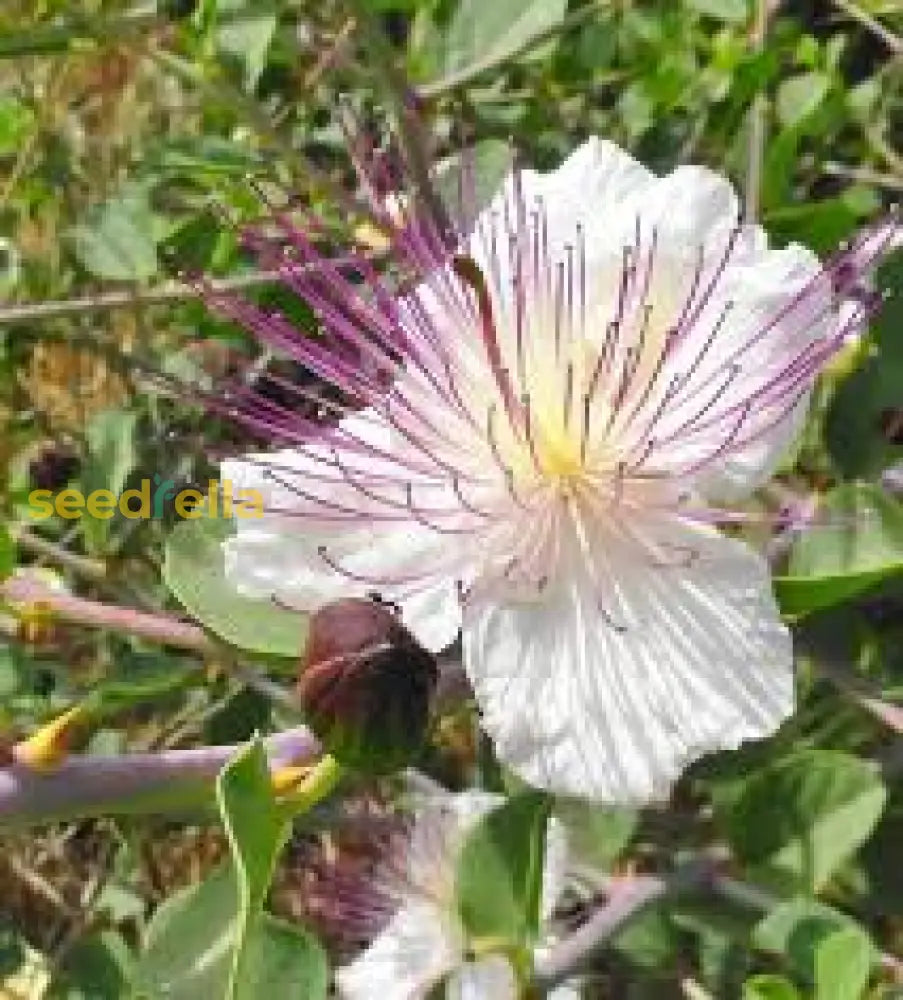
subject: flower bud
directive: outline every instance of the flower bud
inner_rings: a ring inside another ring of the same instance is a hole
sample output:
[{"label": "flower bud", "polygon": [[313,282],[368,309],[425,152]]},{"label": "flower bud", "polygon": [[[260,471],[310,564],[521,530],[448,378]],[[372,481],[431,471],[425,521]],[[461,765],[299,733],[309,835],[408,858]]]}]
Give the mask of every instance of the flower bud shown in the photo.
[{"label": "flower bud", "polygon": [[87,721],[87,714],[83,705],[76,705],[43,725],[30,736],[12,748],[12,756],[16,763],[38,772],[50,772],[57,769],[68,756],[72,743]]},{"label": "flower bud", "polygon": [[408,764],[423,744],[429,717],[430,703],[439,672],[433,655],[420,646],[389,607],[367,599],[347,599],[328,604],[311,617],[309,634],[297,690],[308,721],[329,752],[346,767],[372,773],[390,773]]}]

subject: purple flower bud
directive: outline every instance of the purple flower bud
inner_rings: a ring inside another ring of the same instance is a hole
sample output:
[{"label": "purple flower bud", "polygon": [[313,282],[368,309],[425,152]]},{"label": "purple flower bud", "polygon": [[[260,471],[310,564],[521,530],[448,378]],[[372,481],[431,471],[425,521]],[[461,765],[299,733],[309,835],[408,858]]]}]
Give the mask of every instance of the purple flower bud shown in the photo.
[{"label": "purple flower bud", "polygon": [[312,616],[303,669],[296,688],[310,724],[331,754],[348,767],[372,773],[388,773],[402,768],[417,754],[424,740],[432,695],[439,675],[434,656],[419,645],[389,607],[367,599],[346,599],[327,605]]}]

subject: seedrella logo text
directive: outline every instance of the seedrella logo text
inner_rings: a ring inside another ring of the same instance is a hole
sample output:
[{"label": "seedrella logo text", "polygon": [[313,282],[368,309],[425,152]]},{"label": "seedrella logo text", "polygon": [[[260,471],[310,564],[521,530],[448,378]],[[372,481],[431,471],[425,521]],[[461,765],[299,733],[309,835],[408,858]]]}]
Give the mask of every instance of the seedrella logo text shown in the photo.
[{"label": "seedrella logo text", "polygon": [[263,498],[259,490],[248,488],[233,489],[231,481],[208,480],[206,493],[196,488],[176,488],[175,482],[155,474],[153,479],[143,479],[136,488],[127,489],[118,494],[108,489],[98,489],[86,494],[75,488],[68,488],[55,493],[47,489],[35,489],[29,495],[30,516],[37,521],[56,515],[65,519],[78,519],[84,516],[102,520],[110,519],[117,513],[128,519],[162,519],[170,509],[181,519],[214,518],[261,518],[264,511]]}]

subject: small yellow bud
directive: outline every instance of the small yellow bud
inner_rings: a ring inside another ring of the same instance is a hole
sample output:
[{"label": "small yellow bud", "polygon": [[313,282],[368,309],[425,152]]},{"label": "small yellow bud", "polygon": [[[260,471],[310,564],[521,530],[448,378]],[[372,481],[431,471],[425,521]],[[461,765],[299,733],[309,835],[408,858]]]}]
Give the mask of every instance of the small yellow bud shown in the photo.
[{"label": "small yellow bud", "polygon": [[310,765],[287,765],[273,770],[271,777],[273,791],[276,796],[284,795],[292,791],[310,775],[312,769]]},{"label": "small yellow bud", "polygon": [[55,770],[68,756],[73,738],[77,731],[87,720],[87,714],[83,706],[77,705],[47,723],[26,739],[13,747],[12,753],[16,762],[36,771],[43,772]]}]

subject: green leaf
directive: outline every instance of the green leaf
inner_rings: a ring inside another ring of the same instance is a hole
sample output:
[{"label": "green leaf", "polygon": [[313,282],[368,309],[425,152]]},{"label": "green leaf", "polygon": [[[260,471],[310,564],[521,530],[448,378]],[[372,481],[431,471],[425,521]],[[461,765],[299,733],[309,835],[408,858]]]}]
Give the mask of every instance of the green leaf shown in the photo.
[{"label": "green leaf", "polygon": [[266,753],[262,741],[257,737],[236,753],[217,778],[217,800],[230,845],[233,860],[238,874],[239,914],[227,1000],[253,995],[246,989],[250,972],[248,939],[254,933],[262,912],[278,858],[291,829],[290,823],[275,802]]},{"label": "green leaf", "polygon": [[614,935],[611,941],[612,948],[627,958],[632,965],[652,973],[656,970],[672,967],[677,960],[681,938],[669,912],[661,906],[652,905],[633,915],[629,922]]},{"label": "green leaf", "polygon": [[815,980],[817,1000],[859,1000],[868,984],[874,957],[874,950],[868,937],[857,927],[847,927],[832,934],[819,944],[815,957]]},{"label": "green leaf", "polygon": [[[461,221],[465,229],[469,228],[481,210],[486,207],[500,189],[504,179],[512,167],[513,157],[511,144],[500,140],[488,139],[478,143],[471,149],[441,162],[437,167],[434,180],[437,193],[446,205],[462,216]],[[474,204],[466,204],[471,199]]]},{"label": "green leaf", "polygon": [[166,544],[163,574],[166,585],[178,599],[199,621],[226,641],[238,647],[256,652],[299,658],[306,638],[306,616],[283,609],[266,600],[240,595],[234,582],[225,578],[225,560],[223,544],[233,533],[235,527],[230,520],[205,517],[180,523],[170,535]]},{"label": "green leaf", "polygon": [[752,867],[760,877],[783,887],[813,892],[821,889],[843,862],[855,852],[871,833],[885,808],[886,790],[878,770],[872,763],[845,754],[823,750],[802,750],[760,771],[744,783],[737,797],[718,805],[719,815],[738,857]]},{"label": "green leaf", "polygon": [[530,944],[538,929],[547,828],[550,812],[550,801],[542,793],[530,791],[515,796],[486,815],[471,832],[465,841],[458,862],[456,888],[458,907],[464,926],[472,938],[492,938],[523,946]]},{"label": "green leaf", "polygon": [[534,36],[559,23],[564,17],[567,7],[567,0],[493,0],[492,4],[481,0],[460,0],[454,15],[441,40],[443,51],[442,66],[444,75],[461,72],[475,64],[500,63],[517,51]]},{"label": "green leaf", "polygon": [[164,902],[155,913],[146,930],[144,946],[138,962],[136,977],[141,993],[158,1000],[197,1000],[201,998],[223,998],[230,969],[234,928],[238,913],[237,881],[231,865],[219,870],[202,882],[179,891]]},{"label": "green leaf", "polygon": [[833,397],[826,417],[825,432],[830,455],[845,477],[873,478],[890,465],[903,458],[903,445],[888,438],[882,426],[885,414],[899,408],[903,397],[903,338],[899,335],[903,326],[903,251],[898,251],[878,269],[875,286],[884,296],[882,306],[873,321],[868,339],[865,364],[842,382]]},{"label": "green leaf", "polygon": [[858,216],[843,198],[833,198],[819,201],[807,201],[803,204],[785,205],[767,212],[765,216],[765,223],[771,236],[780,244],[802,241],[820,254],[830,254],[842,240],[850,236],[858,220]]},{"label": "green leaf", "polygon": [[779,86],[776,96],[776,110],[778,118],[785,127],[793,127],[814,112],[824,100],[831,86],[831,78],[825,74],[817,71],[811,71],[787,78]]},{"label": "green leaf", "polygon": [[315,938],[298,927],[265,914],[252,931],[246,946],[247,956],[238,997],[254,1000],[264,997],[270,1000],[320,1000],[328,995],[330,977],[326,954]]},{"label": "green leaf", "polygon": [[[82,493],[86,499],[96,490],[110,490],[117,501],[136,462],[135,431],[138,419],[138,411],[112,410],[100,412],[91,418],[86,428],[87,453],[80,477]],[[86,545],[90,552],[101,553],[108,549],[112,519],[92,516],[90,510],[85,509],[80,520]]]},{"label": "green leaf", "polygon": [[850,918],[828,906],[812,899],[797,898],[777,905],[753,930],[753,942],[757,948],[783,956],[793,972],[809,984],[816,985],[816,1000],[857,1000],[867,982],[875,956],[875,950],[866,932]]},{"label": "green leaf", "polygon": [[250,172],[260,171],[263,162],[259,154],[235,141],[215,135],[187,136],[165,139],[148,155],[154,170],[184,173],[209,173],[228,176],[244,177]]},{"label": "green leaf", "polygon": [[699,13],[726,23],[743,24],[748,21],[750,14],[747,0],[686,0],[687,7]]},{"label": "green leaf", "polygon": [[744,983],[743,989],[742,1000],[800,1000],[800,995],[792,983],[780,976],[764,974],[752,977]]},{"label": "green leaf", "polygon": [[90,418],[85,431],[89,461],[81,479],[86,493],[102,488],[108,489],[117,495],[121,492],[136,462],[135,443],[135,431],[139,413],[131,410],[102,411]]},{"label": "green leaf", "polygon": [[279,808],[273,795],[268,764],[262,741],[257,737],[234,755],[217,779],[217,800],[230,844],[233,862],[202,884],[182,892],[162,906],[151,923],[138,970],[138,983],[154,997],[181,1000],[200,996],[230,1000],[253,1000],[265,993],[269,1000],[295,1000],[300,996],[314,1000],[326,997],[328,982],[325,954],[319,944],[303,931],[271,918],[263,909],[278,857],[292,826],[285,812]]},{"label": "green leaf", "polygon": [[49,1000],[118,1000],[129,995],[133,966],[133,957],[122,937],[111,931],[104,931],[81,940],[67,953],[61,966],[56,970],[48,991],[43,995]]},{"label": "green leaf", "polygon": [[639,820],[639,814],[635,809],[600,806],[577,799],[557,798],[554,805],[555,816],[565,825],[569,853],[581,862],[603,871],[608,871],[630,842]]},{"label": "green leaf", "polygon": [[148,279],[158,272],[155,232],[155,220],[149,204],[147,193],[137,186],[131,186],[117,197],[106,202],[90,213],[87,220],[69,231],[75,255],[83,267],[91,274],[104,279],[130,281]]},{"label": "green leaf", "polygon": [[218,21],[215,34],[217,46],[221,52],[235,59],[243,66],[245,88],[253,91],[266,64],[267,53],[277,25],[277,16],[273,13],[263,13],[253,16],[233,16],[249,10],[249,5],[243,0],[218,0]]},{"label": "green leaf", "polygon": [[18,692],[21,685],[20,671],[17,662],[8,646],[0,646],[0,701],[10,697]]},{"label": "green leaf", "polygon": [[[235,931],[238,915],[237,881],[233,867],[227,865],[201,883],[181,890],[164,902],[154,915],[146,931],[144,947],[137,964],[136,981],[139,995],[154,1000],[220,1000],[225,996],[232,963]],[[245,996],[266,996],[267,1000],[321,1000],[327,995],[328,971],[325,954],[316,940],[299,928],[293,928],[264,913],[246,941]]]},{"label": "green leaf", "polygon": [[0,157],[15,153],[20,144],[31,129],[34,121],[34,115],[30,108],[23,104],[11,95],[0,96]]},{"label": "green leaf", "polygon": [[812,527],[802,532],[791,552],[787,575],[775,578],[774,585],[783,613],[797,617],[845,601],[890,577],[903,572],[903,505],[876,485],[844,484],[826,495],[820,511],[827,525]]}]

